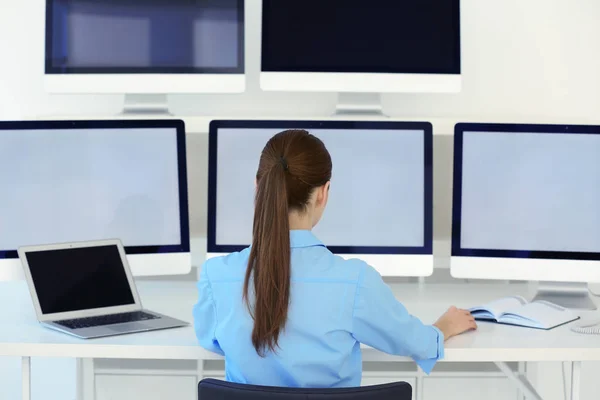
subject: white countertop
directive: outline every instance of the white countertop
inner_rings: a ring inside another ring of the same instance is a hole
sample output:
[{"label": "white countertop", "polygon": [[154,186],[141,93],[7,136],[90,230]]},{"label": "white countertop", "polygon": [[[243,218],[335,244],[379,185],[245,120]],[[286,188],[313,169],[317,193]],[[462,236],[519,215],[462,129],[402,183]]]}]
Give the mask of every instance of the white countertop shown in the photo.
[{"label": "white countertop", "polygon": [[[208,360],[222,358],[198,347],[192,327],[142,333],[89,340],[82,340],[44,328],[38,324],[25,282],[0,282],[0,356],[155,359]],[[546,331],[481,322],[478,330],[449,340],[446,344],[446,361],[577,361],[600,360],[600,336],[576,334],[570,331],[570,324]],[[437,285],[399,284],[392,287],[397,297],[412,313],[428,323],[432,323],[451,305],[466,308],[509,295],[527,295],[527,285],[489,284],[455,284]],[[138,282],[138,288],[144,307],[183,320],[192,322],[192,308],[197,298],[195,282]],[[363,348],[364,361],[402,361],[406,358],[387,355],[370,348]]]}]

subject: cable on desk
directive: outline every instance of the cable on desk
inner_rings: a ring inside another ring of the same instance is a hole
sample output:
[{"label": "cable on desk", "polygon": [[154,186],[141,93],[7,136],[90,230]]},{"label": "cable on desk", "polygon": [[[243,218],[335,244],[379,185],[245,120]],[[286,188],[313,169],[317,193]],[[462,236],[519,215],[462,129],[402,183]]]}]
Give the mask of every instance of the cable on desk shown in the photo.
[{"label": "cable on desk", "polygon": [[600,335],[600,319],[596,319],[594,320],[590,320],[581,322],[572,326],[570,330],[576,333],[595,335]]}]

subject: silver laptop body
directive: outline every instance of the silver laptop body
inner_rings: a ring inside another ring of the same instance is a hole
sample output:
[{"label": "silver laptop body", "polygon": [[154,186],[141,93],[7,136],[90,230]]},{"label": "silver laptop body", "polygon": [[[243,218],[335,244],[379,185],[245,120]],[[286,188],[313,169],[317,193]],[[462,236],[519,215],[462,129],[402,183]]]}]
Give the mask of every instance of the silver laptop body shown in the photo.
[{"label": "silver laptop body", "polygon": [[18,251],[38,319],[43,326],[80,338],[84,339],[186,326],[186,322],[143,309],[127,260],[123,245],[119,239],[21,247]]}]

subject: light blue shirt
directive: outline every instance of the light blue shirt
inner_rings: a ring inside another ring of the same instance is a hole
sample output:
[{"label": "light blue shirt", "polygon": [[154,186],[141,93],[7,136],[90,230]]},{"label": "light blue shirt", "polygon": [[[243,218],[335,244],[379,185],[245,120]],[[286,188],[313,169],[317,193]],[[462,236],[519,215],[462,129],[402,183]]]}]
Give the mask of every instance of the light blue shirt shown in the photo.
[{"label": "light blue shirt", "polygon": [[199,299],[193,311],[195,329],[200,345],[208,350],[225,356],[227,381],[260,385],[294,387],[348,387],[360,385],[362,372],[361,342],[389,354],[413,357],[426,373],[430,372],[437,360],[443,357],[443,335],[436,327],[428,326],[409,314],[403,305],[396,300],[391,290],[383,281],[378,272],[361,260],[345,260],[333,254],[309,231],[291,231],[291,294],[287,323],[279,338],[279,348],[275,353],[267,352],[264,358],[258,355],[251,343],[253,321],[242,298],[243,283],[250,249],[211,259],[204,264],[198,285]]}]

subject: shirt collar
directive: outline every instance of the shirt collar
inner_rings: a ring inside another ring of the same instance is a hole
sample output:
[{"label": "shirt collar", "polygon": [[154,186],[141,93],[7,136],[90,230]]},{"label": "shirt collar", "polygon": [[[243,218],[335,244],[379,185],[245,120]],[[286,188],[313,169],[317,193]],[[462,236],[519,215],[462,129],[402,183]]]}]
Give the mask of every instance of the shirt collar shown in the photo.
[{"label": "shirt collar", "polygon": [[324,246],[324,244],[317,238],[313,234],[310,230],[290,230],[290,236],[291,248],[313,247],[316,246]]}]

